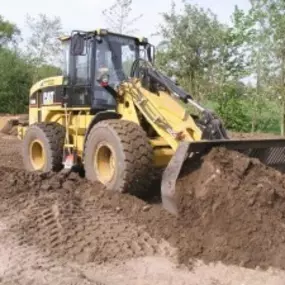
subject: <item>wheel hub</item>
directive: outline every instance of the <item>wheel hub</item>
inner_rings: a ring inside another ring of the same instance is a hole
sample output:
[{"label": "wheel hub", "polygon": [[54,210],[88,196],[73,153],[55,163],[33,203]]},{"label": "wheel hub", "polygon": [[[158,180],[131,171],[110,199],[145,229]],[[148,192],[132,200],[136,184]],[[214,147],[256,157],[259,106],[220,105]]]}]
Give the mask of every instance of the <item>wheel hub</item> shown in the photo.
[{"label": "wheel hub", "polygon": [[99,145],[95,154],[94,165],[95,171],[97,172],[99,181],[104,184],[110,182],[115,174],[115,168],[116,163],[114,153],[111,146],[108,144],[104,143],[103,145],[103,143]]},{"label": "wheel hub", "polygon": [[31,163],[34,169],[37,170],[41,170],[43,169],[46,162],[46,156],[44,148],[42,142],[38,140],[35,140],[31,142],[30,147],[30,155]]}]

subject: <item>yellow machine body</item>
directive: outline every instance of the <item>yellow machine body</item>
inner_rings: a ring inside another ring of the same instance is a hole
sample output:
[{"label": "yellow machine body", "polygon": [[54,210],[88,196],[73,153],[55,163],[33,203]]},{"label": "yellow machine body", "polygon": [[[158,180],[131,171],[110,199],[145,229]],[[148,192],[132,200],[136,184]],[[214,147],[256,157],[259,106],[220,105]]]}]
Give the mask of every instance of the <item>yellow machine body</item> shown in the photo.
[{"label": "yellow machine body", "polygon": [[[153,161],[155,166],[160,167],[165,167],[169,162],[176,150],[181,140],[191,142],[201,140],[201,131],[196,125],[194,121],[185,108],[174,99],[166,92],[160,92],[159,96],[153,94],[142,87],[140,81],[135,79],[131,83],[123,83],[118,90],[119,95],[116,113],[121,114],[121,119],[131,121],[140,124],[138,110],[147,120],[152,127],[157,132],[158,136],[149,138],[154,151]],[[77,151],[79,156],[83,156],[85,137],[87,130],[95,115],[90,113],[90,108],[65,108],[60,104],[48,104],[39,106],[30,103],[29,112],[29,126],[38,122],[38,115],[41,111],[41,122],[56,122],[68,129],[70,143]],[[41,93],[44,88],[61,86],[63,83],[63,76],[58,76],[45,79],[38,82],[31,88],[30,96],[36,93],[41,97]],[[23,139],[27,126],[18,126],[18,135],[19,139]],[[169,126],[169,131],[164,127]],[[136,88],[132,85],[135,84]]]}]

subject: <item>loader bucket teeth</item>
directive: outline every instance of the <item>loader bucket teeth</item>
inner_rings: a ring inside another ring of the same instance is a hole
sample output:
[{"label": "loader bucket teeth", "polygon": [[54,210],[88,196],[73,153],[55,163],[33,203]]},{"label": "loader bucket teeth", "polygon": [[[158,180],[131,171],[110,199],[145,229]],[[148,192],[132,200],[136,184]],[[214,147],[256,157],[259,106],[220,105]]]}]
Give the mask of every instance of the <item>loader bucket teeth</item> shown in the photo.
[{"label": "loader bucket teeth", "polygon": [[266,165],[274,168],[280,171],[285,171],[285,139],[267,139],[265,140],[223,140],[203,141],[187,143],[185,142],[181,143],[165,170],[162,176],[161,189],[161,193],[163,206],[166,210],[175,215],[178,215],[178,203],[179,199],[178,194],[176,191],[176,182],[181,172],[183,166],[186,160],[190,159],[190,155],[197,154],[201,156],[205,154],[215,147],[223,147],[227,149],[237,151],[246,155],[252,158],[256,158]]}]

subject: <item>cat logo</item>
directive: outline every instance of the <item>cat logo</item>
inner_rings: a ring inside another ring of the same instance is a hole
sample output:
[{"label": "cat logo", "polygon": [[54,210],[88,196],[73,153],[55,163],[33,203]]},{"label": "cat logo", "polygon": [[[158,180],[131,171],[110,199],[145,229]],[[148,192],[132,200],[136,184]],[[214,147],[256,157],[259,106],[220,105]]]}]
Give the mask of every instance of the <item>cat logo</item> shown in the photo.
[{"label": "cat logo", "polygon": [[54,103],[54,93],[56,92],[52,91],[48,91],[50,92],[43,92],[43,105],[49,105]]}]

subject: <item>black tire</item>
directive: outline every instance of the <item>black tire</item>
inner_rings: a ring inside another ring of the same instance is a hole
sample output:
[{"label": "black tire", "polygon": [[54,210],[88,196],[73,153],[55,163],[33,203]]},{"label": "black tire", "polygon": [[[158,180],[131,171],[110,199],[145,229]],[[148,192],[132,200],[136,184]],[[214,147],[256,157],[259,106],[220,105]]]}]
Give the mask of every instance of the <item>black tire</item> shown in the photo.
[{"label": "black tire", "polygon": [[[84,165],[86,178],[92,181],[99,181],[103,183],[108,190],[114,190],[123,193],[129,193],[137,196],[144,197],[150,189],[151,182],[150,175],[153,164],[153,151],[146,134],[140,126],[132,122],[123,120],[106,120],[100,122],[93,127],[88,136],[85,147],[84,158]],[[108,146],[111,150],[115,159],[114,173],[112,177],[109,181],[105,182],[100,179],[100,171],[98,167],[94,166],[94,161],[96,153],[102,146]]]},{"label": "black tire", "polygon": [[[23,140],[23,146],[22,153],[24,165],[25,169],[32,171],[40,171],[44,172],[55,171],[55,172],[60,171],[63,167],[62,161],[63,157],[63,149],[65,137],[65,128],[59,124],[51,122],[52,123],[38,123],[30,126],[27,131]],[[35,168],[31,152],[31,146],[36,140],[39,144],[44,149],[45,159],[40,168]]]}]

